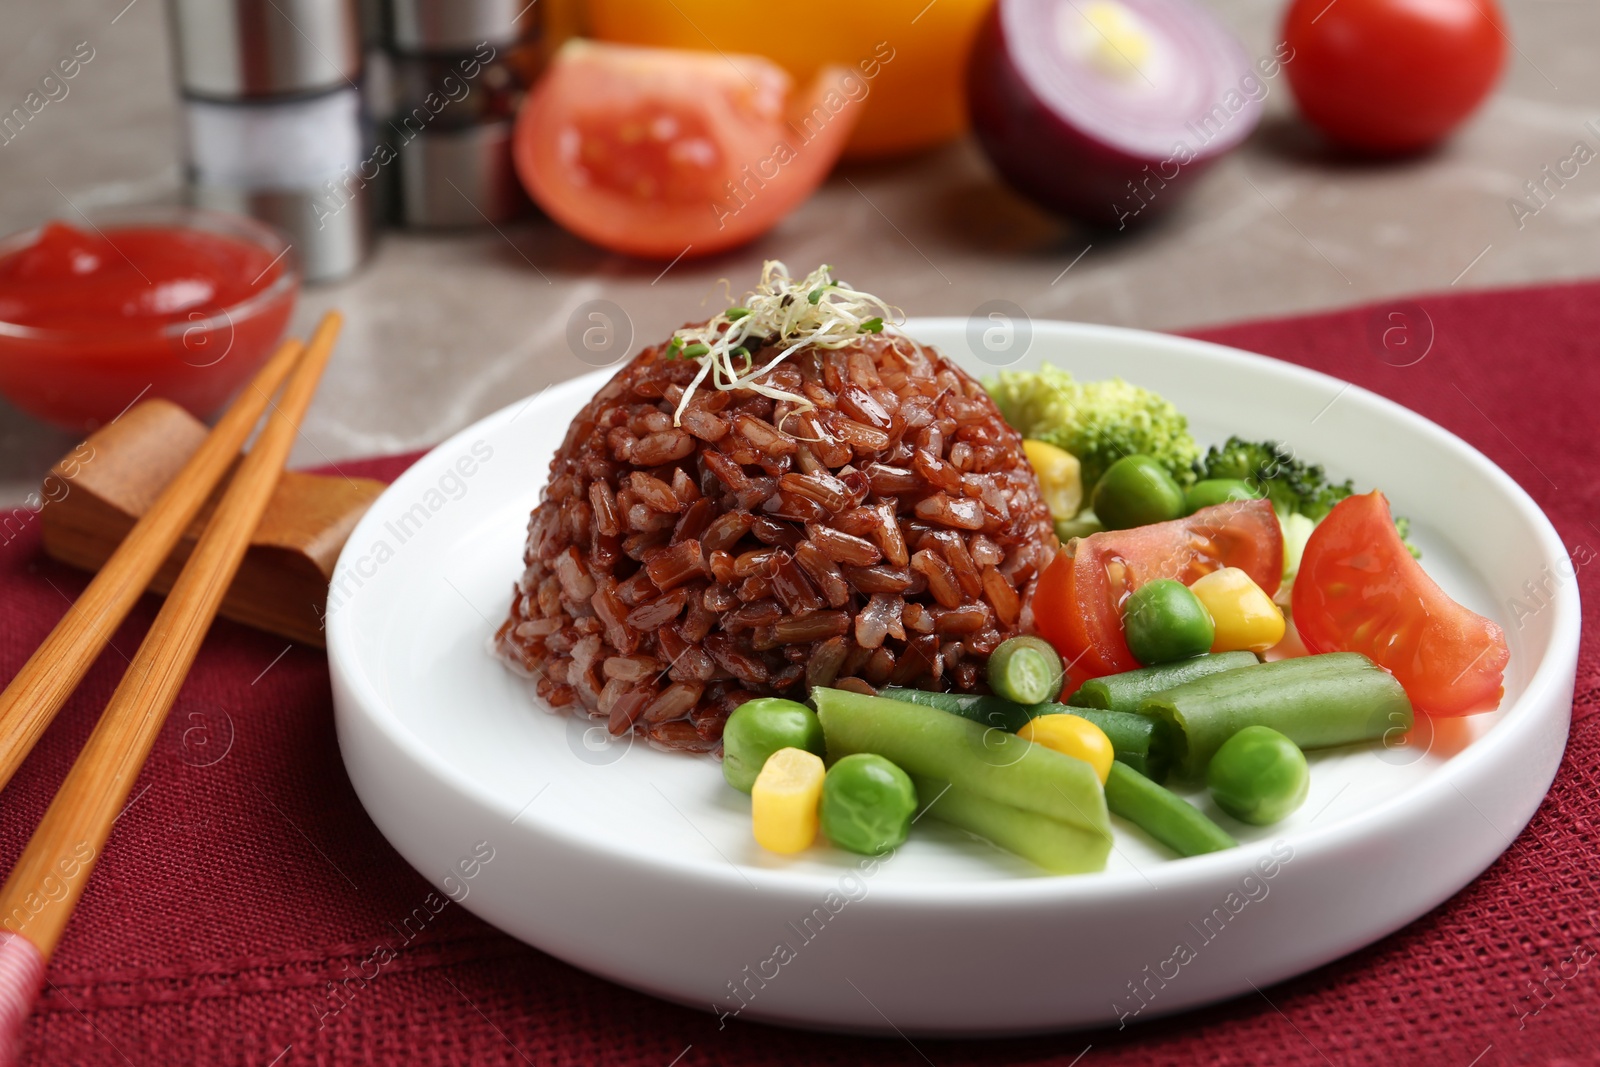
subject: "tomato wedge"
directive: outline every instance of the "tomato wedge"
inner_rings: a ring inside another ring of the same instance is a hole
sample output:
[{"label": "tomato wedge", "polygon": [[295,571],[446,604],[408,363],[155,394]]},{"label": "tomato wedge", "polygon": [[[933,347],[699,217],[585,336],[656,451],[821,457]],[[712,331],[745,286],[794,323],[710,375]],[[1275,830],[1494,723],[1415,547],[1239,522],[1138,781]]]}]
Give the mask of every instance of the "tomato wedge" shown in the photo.
[{"label": "tomato wedge", "polygon": [[862,109],[858,86],[853,100],[845,90],[846,68],[825,67],[801,93],[792,94],[793,80],[780,66],[760,57],[601,44],[576,39],[563,46],[518,113],[513,149],[516,172],[532,197],[552,219],[579,236],[608,249],[655,259],[706,255],[739,245],[771,229],[819,186],[838,159]]},{"label": "tomato wedge", "polygon": [[1495,708],[1503,692],[1503,672],[1510,654],[1502,627],[1449,598],[1406,550],[1395,528],[1386,498],[1377,491],[1344,499],[1318,525],[1308,541],[1294,585],[1292,600],[1293,619],[1304,643],[1311,652],[1356,651],[1368,656],[1399,679],[1417,710],[1436,716],[1456,716]]},{"label": "tomato wedge", "polygon": [[1032,601],[1036,630],[1062,653],[1074,673],[1092,677],[1135,669],[1140,666],[1129,650],[1122,630],[1122,606],[1129,594],[1148,581],[1168,577],[1187,584],[1207,573],[1229,566],[1245,570],[1270,596],[1281,583],[1283,554],[1282,531],[1269,501],[1254,500],[1233,502],[1203,508],[1186,518],[1124,530],[1102,532],[1071,542],[1041,576]]}]

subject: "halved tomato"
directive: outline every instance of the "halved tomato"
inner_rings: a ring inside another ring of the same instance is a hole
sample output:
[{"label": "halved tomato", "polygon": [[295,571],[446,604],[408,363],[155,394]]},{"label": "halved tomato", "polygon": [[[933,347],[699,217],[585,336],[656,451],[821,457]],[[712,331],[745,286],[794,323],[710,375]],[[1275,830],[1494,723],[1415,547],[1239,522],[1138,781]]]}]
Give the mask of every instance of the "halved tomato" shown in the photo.
[{"label": "halved tomato", "polygon": [[1124,530],[1098,533],[1069,543],[1041,577],[1032,600],[1036,630],[1060,651],[1075,673],[1091,677],[1135,669],[1140,666],[1127,647],[1122,625],[1122,607],[1129,594],[1147,582],[1159,578],[1173,578],[1187,585],[1205,574],[1229,566],[1243,569],[1269,595],[1277,590],[1282,578],[1283,548],[1281,528],[1269,502],[1255,499],[1205,507],[1186,518]]},{"label": "halved tomato", "polygon": [[550,217],[579,236],[611,250],[652,258],[707,255],[741,244],[769,230],[816,190],[836,162],[862,109],[844,90],[845,68],[824,68],[805,90],[794,96],[792,79],[780,66],[760,57],[600,44],[576,39],[563,46],[518,113],[513,151],[517,172],[531,196]]},{"label": "halved tomato", "polygon": [[1368,656],[1399,679],[1417,710],[1436,716],[1453,716],[1491,709],[1499,703],[1509,651],[1503,630],[1494,622],[1455,602],[1430,578],[1405,547],[1393,523],[1386,498],[1376,491],[1343,499],[1315,529],[1308,542],[1293,586],[1292,613],[1302,640],[1311,652],[1356,651]]}]

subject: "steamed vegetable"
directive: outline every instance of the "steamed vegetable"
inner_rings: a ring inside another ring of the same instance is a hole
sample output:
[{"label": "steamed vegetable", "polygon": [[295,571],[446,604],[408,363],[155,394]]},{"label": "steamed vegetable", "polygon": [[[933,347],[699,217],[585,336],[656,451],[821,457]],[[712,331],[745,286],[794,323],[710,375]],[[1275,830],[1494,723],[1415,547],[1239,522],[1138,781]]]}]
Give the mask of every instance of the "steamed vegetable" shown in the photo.
[{"label": "steamed vegetable", "polygon": [[1104,783],[1115,756],[1114,747],[1105,732],[1085,717],[1070,713],[1037,716],[1018,730],[1018,736],[1088,763],[1094,769],[1099,780]]},{"label": "steamed vegetable", "polygon": [[[1191,658],[1212,651],[1217,631],[1207,607],[1188,587],[1171,579],[1157,579],[1140,587],[1128,598],[1124,612],[1124,631],[1130,651],[1141,664],[1152,665]],[[1214,576],[1206,575],[1201,582]]]},{"label": "steamed vegetable", "polygon": [[1068,373],[1045,363],[1038,372],[1003,371],[985,384],[1007,422],[1025,438],[1048,442],[1078,457],[1081,465],[1081,484],[1094,487],[1110,465],[1125,455],[1142,454],[1155,458],[1181,486],[1192,482],[1199,449],[1189,431],[1186,419],[1175,407],[1157,394],[1119,379],[1079,383]]},{"label": "steamed vegetable", "polygon": [[798,748],[783,748],[772,754],[766,761],[752,787],[752,821],[754,836],[763,849],[780,853],[792,853],[801,851],[813,844],[818,828],[818,806],[823,787],[825,772],[822,760],[813,753]]},{"label": "steamed vegetable", "polygon": [[827,770],[822,789],[819,814],[822,832],[835,844],[854,852],[876,856],[897,847],[905,841],[917,803],[914,787],[905,772],[888,760],[875,754],[859,753],[843,757]]},{"label": "steamed vegetable", "polygon": [[1053,520],[1070,520],[1079,514],[1084,498],[1080,461],[1072,453],[1042,440],[1023,440],[1024,452],[1038,479],[1042,496]]},{"label": "steamed vegetable", "polygon": [[1150,780],[1124,764],[1118,763],[1112,766],[1105,785],[1107,803],[1112,813],[1131,822],[1182,856],[1192,856],[1234,847],[1238,843],[1220,827],[1182,798]]},{"label": "steamed vegetable", "polygon": [[[1083,708],[1104,709],[1120,712],[1135,712],[1147,697],[1212,674],[1258,665],[1260,659],[1251,652],[1231,652],[1200,656],[1190,659],[1118,673],[1086,681],[1069,697],[1068,704],[1076,714]],[[1162,776],[1151,774],[1158,782]]]},{"label": "steamed vegetable", "polygon": [[1355,653],[1332,653],[1278,661],[1211,675],[1147,698],[1140,706],[1140,714],[1159,716],[1176,727],[1178,769],[1185,778],[1198,779],[1223,743],[1246,726],[1264,725],[1281,732],[1302,749],[1328,747],[1382,738],[1389,730],[1410,728],[1414,721],[1412,706],[1399,682],[1365,656]]},{"label": "steamed vegetable", "polygon": [[830,760],[858,752],[871,752],[884,756],[909,774],[949,782],[971,794],[1045,816],[1096,833],[1108,833],[1103,792],[1091,765],[1000,730],[990,729],[936,709],[834,689],[818,688],[812,692],[826,736]]},{"label": "steamed vegetable", "polygon": [[1091,508],[1083,508],[1071,519],[1054,519],[1053,528],[1058,539],[1064,544],[1075,538],[1086,537],[1102,532],[1105,528]]},{"label": "steamed vegetable", "polygon": [[1097,533],[1066,546],[1038,578],[1033,600],[1035,627],[1081,675],[1101,676],[1140,667],[1128,648],[1123,629],[1123,605],[1129,595],[1151,579],[1170,578],[1186,584],[1220,567],[1233,566],[1244,570],[1266,591],[1276,590],[1282,576],[1282,529],[1269,503],[1259,500],[1213,505],[1183,519],[1128,530]]},{"label": "steamed vegetable", "polygon": [[1230,478],[1207,478],[1197,482],[1188,489],[1185,495],[1186,510],[1191,513],[1204,507],[1236,500],[1258,499],[1264,494],[1253,484],[1242,479]]},{"label": "steamed vegetable", "polygon": [[1336,503],[1354,492],[1352,482],[1333,483],[1322,466],[1303,462],[1289,449],[1273,441],[1251,442],[1234,435],[1223,446],[1212,446],[1195,468],[1202,480],[1225,479],[1242,481],[1265,495],[1280,514],[1301,514],[1315,521],[1327,514]]},{"label": "steamed vegetable", "polygon": [[983,726],[1015,733],[1035,714],[1032,708],[994,695],[928,691],[908,688],[888,687],[880,691],[880,697],[937,709],[969,720]]},{"label": "steamed vegetable", "polygon": [[1115,760],[1123,763],[1158,782],[1165,780],[1171,762],[1173,745],[1170,726],[1162,720],[1135,713],[1064,705],[1052,703],[1038,706],[1035,721],[1046,715],[1063,714],[1084,719],[1099,729],[1111,743]]},{"label": "steamed vegetable", "polygon": [[1213,798],[1221,809],[1241,821],[1255,825],[1270,825],[1286,817],[1303,804],[1309,789],[1310,773],[1304,754],[1291,740],[1277,731],[1265,726],[1249,726],[1237,732],[1218,749],[1207,769],[1207,783]]},{"label": "steamed vegetable", "polygon": [[726,781],[735,788],[748,793],[769,757],[778,750],[790,747],[806,750],[819,756],[824,753],[823,733],[815,713],[803,704],[781,698],[765,697],[744,702],[730,715],[724,727],[722,772]]},{"label": "steamed vegetable", "polygon": [[[1016,704],[991,695],[929,692],[911,689],[886,688],[879,693],[883,697],[940,709],[989,727],[1020,733],[1029,722],[1041,716],[1066,714],[1081,717],[1099,729],[1111,743],[1115,759],[1122,761],[1159,782],[1165,778],[1171,759],[1170,727],[1164,721],[1135,713],[1143,692],[1133,699],[1122,699],[1123,710],[1108,710],[1098,706],[1070,706],[1054,701],[1030,706]],[[1253,655],[1240,653],[1252,664],[1258,661]],[[1225,658],[1207,656],[1191,662]],[[1171,686],[1157,684],[1157,689]]]},{"label": "steamed vegetable", "polygon": [[1061,692],[1065,674],[1060,654],[1044,639],[1031,636],[1018,636],[1003,641],[991,654],[985,671],[990,686],[999,697],[1021,705],[1032,705],[1055,699]]},{"label": "steamed vegetable", "polygon": [[940,780],[912,776],[924,814],[974,834],[1055,874],[1071,874],[1103,870],[1113,842],[1108,820],[1104,829],[1088,829],[982,796]]},{"label": "steamed vegetable", "polygon": [[1286,629],[1283,613],[1272,599],[1241,569],[1228,567],[1215,571],[1196,580],[1188,589],[1214,623],[1214,636],[1209,650],[1216,653],[1246,650],[1259,653],[1271,648],[1283,639]]},{"label": "steamed vegetable", "polygon": [[1093,491],[1092,504],[1096,517],[1106,529],[1125,529],[1179,518],[1187,513],[1185,493],[1158,459],[1141,454],[1132,454],[1116,460],[1100,478]]},{"label": "steamed vegetable", "polygon": [[[1243,482],[1271,501],[1285,527],[1286,546],[1292,537],[1301,547],[1310,531],[1302,525],[1290,531],[1290,516],[1303,516],[1314,524],[1326,516],[1337,503],[1353,494],[1353,483],[1348,479],[1342,483],[1332,482],[1321,465],[1307,463],[1297,458],[1292,450],[1274,441],[1252,442],[1234,435],[1223,446],[1212,446],[1204,458],[1196,463],[1195,472],[1202,481],[1220,479]],[[1403,541],[1407,535],[1410,521],[1402,518],[1395,521]],[[1285,578],[1296,572],[1286,551]],[[1415,557],[1420,558],[1420,551],[1406,541],[1407,550]]]}]

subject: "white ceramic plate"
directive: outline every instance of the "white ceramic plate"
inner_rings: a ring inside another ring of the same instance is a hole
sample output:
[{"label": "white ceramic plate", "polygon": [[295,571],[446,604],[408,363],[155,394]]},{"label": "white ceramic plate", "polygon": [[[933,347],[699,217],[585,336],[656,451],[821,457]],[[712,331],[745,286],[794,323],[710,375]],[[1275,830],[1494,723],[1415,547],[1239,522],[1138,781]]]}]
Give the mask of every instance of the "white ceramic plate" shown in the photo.
[{"label": "white ceramic plate", "polygon": [[[724,786],[715,761],[606,739],[603,729],[540,709],[528,688],[485,651],[519,571],[525,524],[570,418],[611,372],[594,373],[505,408],[441,445],[393,483],[351,535],[334,577],[327,631],[339,739],[347,770],[369,814],[397,850],[425,876],[493,925],[583,969],[688,1006],[780,1023],[851,1031],[957,1035],[1006,1034],[1142,1020],[1267,986],[1369,944],[1438,905],[1486,868],[1524,827],[1550,785],[1567,737],[1579,628],[1576,583],[1558,579],[1548,606],[1514,624],[1510,603],[1528,582],[1571,573],[1557,534],[1527,494],[1482,455],[1432,423],[1362,389],[1263,357],[1165,335],[1065,323],[1035,323],[1023,368],[1047,359],[1088,379],[1118,375],[1159,390],[1188,414],[1203,445],[1233,434],[1281,440],[1362,486],[1381,486],[1412,526],[1430,572],[1455,597],[1506,626],[1512,654],[1501,711],[1419,730],[1409,745],[1314,753],[1310,800],[1288,821],[1263,831],[1222,820],[1244,843],[1237,850],[1177,861],[1124,822],[1105,873],[1051,878],[976,839],[924,822],[898,854],[876,865],[823,845],[791,860],[762,853],[751,838],[747,798]],[[969,348],[967,319],[914,320],[907,331],[985,372]]]}]

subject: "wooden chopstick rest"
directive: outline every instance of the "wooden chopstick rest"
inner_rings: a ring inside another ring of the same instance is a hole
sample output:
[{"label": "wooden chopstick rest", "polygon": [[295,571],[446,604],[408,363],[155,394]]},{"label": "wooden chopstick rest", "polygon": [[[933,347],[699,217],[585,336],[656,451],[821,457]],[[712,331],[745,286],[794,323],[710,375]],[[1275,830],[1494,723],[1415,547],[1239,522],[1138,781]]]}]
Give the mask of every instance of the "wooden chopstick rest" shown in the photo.
[{"label": "wooden chopstick rest", "polygon": [[[206,426],[178,406],[162,399],[137,404],[113,424],[98,430],[59,462],[43,487],[40,519],[45,551],[55,560],[86,570],[97,571],[205,438]],[[322,618],[334,565],[349,533],[385,486],[373,479],[284,472],[219,612],[224,617],[313,647],[323,647]],[[149,585],[162,594],[169,591],[227,483],[225,478]]]}]

